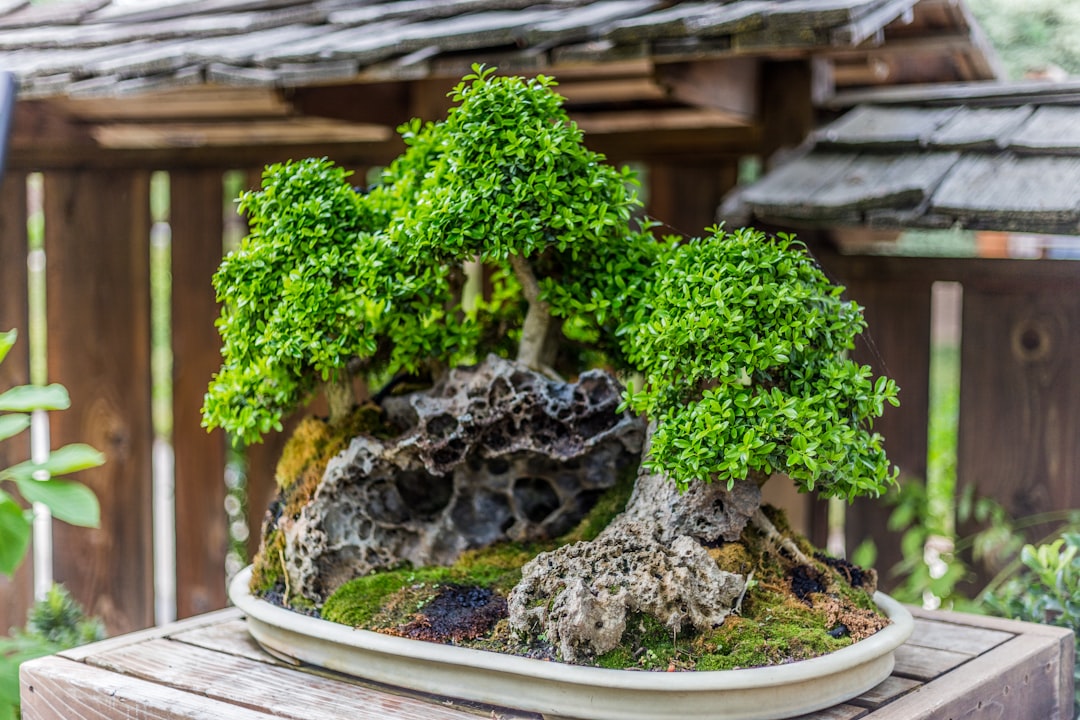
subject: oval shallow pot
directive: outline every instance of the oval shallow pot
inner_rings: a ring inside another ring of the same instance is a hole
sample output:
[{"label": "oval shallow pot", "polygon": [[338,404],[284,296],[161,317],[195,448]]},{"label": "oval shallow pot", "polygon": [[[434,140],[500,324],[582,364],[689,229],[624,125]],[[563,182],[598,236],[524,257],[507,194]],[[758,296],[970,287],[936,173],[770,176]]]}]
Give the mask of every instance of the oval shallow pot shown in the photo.
[{"label": "oval shallow pot", "polygon": [[914,619],[901,604],[879,591],[873,599],[893,622],[871,637],[824,656],[783,665],[749,669],[668,673],[583,667],[385,635],[298,614],[252,596],[249,590],[250,567],[235,577],[228,592],[233,603],[246,614],[249,633],[271,654],[391,685],[488,704],[542,713],[548,718],[591,720],[779,720],[829,707],[866,692],[889,676],[894,666],[893,651],[910,637]]}]

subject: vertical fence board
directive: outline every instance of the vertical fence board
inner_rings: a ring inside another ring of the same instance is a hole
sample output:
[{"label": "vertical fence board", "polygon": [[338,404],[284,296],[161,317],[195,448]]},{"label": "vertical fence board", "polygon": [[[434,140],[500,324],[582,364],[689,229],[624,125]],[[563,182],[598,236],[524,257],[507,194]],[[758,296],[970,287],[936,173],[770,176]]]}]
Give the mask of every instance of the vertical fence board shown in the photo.
[{"label": "vertical fence board", "polygon": [[[8,172],[0,186],[0,333],[15,328],[20,332],[18,342],[0,366],[0,391],[29,382],[29,325],[27,285],[27,199],[25,173]],[[0,575],[0,634],[4,634],[10,628],[24,623],[33,595],[31,562],[29,556],[11,578]],[[29,432],[0,443],[0,468],[7,467],[27,459],[30,455]]]},{"label": "vertical fence board", "polygon": [[959,444],[958,451],[958,482],[961,487],[976,485],[978,495],[995,498],[1015,517],[1080,506],[1080,377],[1075,362],[1080,353],[1080,296],[1075,291],[1080,285],[1080,264],[1075,286],[1043,287],[1018,278],[1013,288],[980,288],[977,282],[964,283]]},{"label": "vertical fence board", "polygon": [[219,314],[211,279],[222,258],[222,171],[170,171],[172,250],[173,439],[175,471],[177,618],[183,618],[221,608],[226,605],[225,582],[225,559],[228,547],[228,520],[224,505],[225,438],[221,429],[208,434],[201,426],[201,402],[212,374],[220,367],[220,341],[213,322]]},{"label": "vertical fence board", "polygon": [[[891,461],[900,468],[901,476],[925,481],[927,465],[931,307],[931,284],[929,280],[914,279],[903,281],[861,281],[848,283],[848,296],[863,306],[868,328],[857,341],[853,359],[873,368],[875,375],[889,375],[900,387],[900,408],[886,406],[884,413],[873,428],[885,438],[885,447]],[[876,498],[857,499],[847,508],[845,533],[849,550],[866,538],[874,539],[878,552],[877,567],[882,574],[883,586],[889,587],[887,571],[902,559],[899,534],[888,531],[887,522],[891,509]]]},{"label": "vertical fence board", "polygon": [[105,466],[80,473],[78,477],[95,491],[101,503],[102,524],[99,529],[76,528],[59,522],[54,524],[55,574],[91,612],[103,618],[110,633],[122,633],[153,624],[152,502],[149,304],[149,219],[148,173],[143,171],[73,171],[47,173],[44,183],[45,196],[50,380],[67,385],[73,407],[52,417],[53,448],[72,442],[87,442],[106,454]]}]

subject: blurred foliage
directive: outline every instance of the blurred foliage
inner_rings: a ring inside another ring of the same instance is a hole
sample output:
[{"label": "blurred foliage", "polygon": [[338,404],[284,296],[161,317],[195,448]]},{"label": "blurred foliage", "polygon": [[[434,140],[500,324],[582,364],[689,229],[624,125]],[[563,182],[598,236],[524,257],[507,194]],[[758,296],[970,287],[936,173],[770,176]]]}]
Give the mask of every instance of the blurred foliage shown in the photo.
[{"label": "blurred foliage", "polygon": [[1053,65],[1072,75],[1080,74],[1080,44],[1075,39],[1080,36],[1080,3],[1060,0],[968,0],[969,6],[997,50],[1011,79],[1019,79],[1030,73],[1043,73]]},{"label": "blurred foliage", "polygon": [[104,635],[104,627],[98,619],[88,617],[83,609],[62,586],[54,585],[43,600],[37,602],[28,613],[28,621],[23,629],[14,629],[9,637],[0,637],[0,720],[14,720],[19,717],[19,667],[22,662],[102,639]]},{"label": "blurred foliage", "polygon": [[[1080,636],[1080,534],[1066,531],[1061,537],[1041,545],[1024,545],[1020,555],[1021,568],[1018,573],[992,591],[984,593],[981,599],[990,613],[1024,621],[1045,623],[1069,629]],[[1074,715],[1080,718],[1080,657],[1074,667],[1075,692]]]}]

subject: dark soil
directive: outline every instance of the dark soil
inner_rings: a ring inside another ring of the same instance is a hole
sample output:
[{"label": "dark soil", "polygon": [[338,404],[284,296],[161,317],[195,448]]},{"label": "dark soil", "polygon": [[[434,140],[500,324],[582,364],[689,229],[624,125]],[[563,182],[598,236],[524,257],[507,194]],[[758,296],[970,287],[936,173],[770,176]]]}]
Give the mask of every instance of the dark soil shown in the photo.
[{"label": "dark soil", "polygon": [[805,565],[799,565],[791,569],[788,573],[792,595],[811,606],[810,594],[826,592],[826,586],[822,581],[822,577],[816,569]]},{"label": "dark soil", "polygon": [[870,573],[845,559],[829,557],[823,553],[815,553],[815,558],[837,571],[839,575],[845,579],[852,588],[866,588],[873,591]]},{"label": "dark soil", "polygon": [[507,600],[489,588],[447,584],[440,587],[436,595],[417,612],[412,621],[398,629],[401,635],[414,639],[445,643],[477,638],[491,631],[498,621],[508,616]]}]

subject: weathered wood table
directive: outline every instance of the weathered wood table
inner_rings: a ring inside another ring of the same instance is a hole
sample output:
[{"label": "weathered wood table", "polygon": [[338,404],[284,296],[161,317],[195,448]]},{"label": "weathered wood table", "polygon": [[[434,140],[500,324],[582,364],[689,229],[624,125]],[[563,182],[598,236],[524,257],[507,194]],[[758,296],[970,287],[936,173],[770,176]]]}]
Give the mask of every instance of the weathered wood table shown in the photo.
[{"label": "weathered wood table", "polygon": [[[23,720],[82,720],[94,718],[154,720],[192,719],[245,720],[280,718],[331,720],[474,720],[478,717],[511,720],[537,719],[535,714],[476,705],[448,698],[437,698],[374,684],[311,667],[295,667],[269,656],[250,639],[239,610],[225,610],[165,626],[111,639],[24,664],[21,672]],[[898,651],[894,675],[854,701],[806,716],[800,720],[901,720],[936,719],[1068,720],[1073,715],[1073,634],[1060,628],[969,615],[913,610],[917,622],[913,638]]]}]

